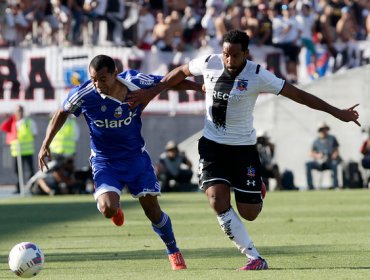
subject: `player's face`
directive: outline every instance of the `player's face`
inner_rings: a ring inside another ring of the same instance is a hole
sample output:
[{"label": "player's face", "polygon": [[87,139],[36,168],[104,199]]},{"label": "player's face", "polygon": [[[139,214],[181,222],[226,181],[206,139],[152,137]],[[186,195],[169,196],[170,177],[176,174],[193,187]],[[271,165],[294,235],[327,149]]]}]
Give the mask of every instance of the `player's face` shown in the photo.
[{"label": "player's face", "polygon": [[248,50],[244,51],[242,51],[242,49],[241,44],[234,44],[226,42],[224,42],[223,45],[223,61],[226,68],[232,75],[238,74],[241,71],[245,64],[248,56]]},{"label": "player's face", "polygon": [[90,67],[89,71],[91,79],[94,85],[94,86],[99,93],[103,93],[108,95],[115,85],[117,72],[109,73],[107,69],[107,67],[102,68],[101,70],[97,71],[91,67]]}]

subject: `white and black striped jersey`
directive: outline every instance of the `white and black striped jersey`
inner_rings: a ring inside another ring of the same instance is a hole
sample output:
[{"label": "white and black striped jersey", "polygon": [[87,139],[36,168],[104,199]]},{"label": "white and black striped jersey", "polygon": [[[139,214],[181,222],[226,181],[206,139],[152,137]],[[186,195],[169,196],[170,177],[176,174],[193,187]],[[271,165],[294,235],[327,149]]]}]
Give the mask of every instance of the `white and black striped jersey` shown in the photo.
[{"label": "white and black striped jersey", "polygon": [[223,65],[222,54],[214,54],[193,59],[189,63],[189,70],[195,76],[203,75],[206,92],[206,112],[203,136],[218,143],[232,145],[254,145],[256,142],[256,133],[253,124],[253,111],[257,98],[260,93],[272,93],[278,95],[284,86],[285,81],[277,77],[272,73],[260,66],[260,65],[248,60],[244,68],[236,78],[232,77]]}]

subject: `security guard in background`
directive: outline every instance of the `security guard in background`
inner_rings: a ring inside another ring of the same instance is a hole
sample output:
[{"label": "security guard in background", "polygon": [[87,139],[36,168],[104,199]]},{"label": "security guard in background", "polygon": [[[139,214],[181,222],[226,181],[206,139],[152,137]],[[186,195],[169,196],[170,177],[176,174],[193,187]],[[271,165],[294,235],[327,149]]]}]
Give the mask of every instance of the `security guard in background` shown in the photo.
[{"label": "security guard in background", "polygon": [[68,157],[74,157],[76,150],[76,144],[79,137],[79,128],[76,121],[75,117],[70,116],[66,121],[63,126],[58,132],[50,145],[50,150],[53,158],[57,160],[62,159]]},{"label": "security guard in background", "polygon": [[[29,178],[35,173],[33,159],[34,151],[34,140],[37,133],[37,128],[35,122],[30,118],[24,116],[24,109],[22,105],[18,105],[14,114],[4,121],[1,125],[2,130],[7,133],[6,137],[6,141],[10,146],[11,155],[14,159],[15,171],[17,175],[16,193],[20,193],[20,182],[19,180],[21,175],[25,174],[25,168],[27,165],[29,173],[27,177]],[[22,167],[22,171],[20,175],[18,167]]]}]

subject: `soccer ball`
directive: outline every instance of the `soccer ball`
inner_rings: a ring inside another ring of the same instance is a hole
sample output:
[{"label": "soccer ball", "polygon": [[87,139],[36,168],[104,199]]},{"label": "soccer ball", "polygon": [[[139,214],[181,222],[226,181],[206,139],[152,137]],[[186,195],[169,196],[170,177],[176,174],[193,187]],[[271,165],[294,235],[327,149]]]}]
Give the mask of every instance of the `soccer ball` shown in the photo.
[{"label": "soccer ball", "polygon": [[40,248],[35,244],[31,242],[23,242],[14,246],[9,253],[8,262],[10,269],[18,276],[24,278],[30,278],[36,276],[41,270],[44,263],[44,255]]}]

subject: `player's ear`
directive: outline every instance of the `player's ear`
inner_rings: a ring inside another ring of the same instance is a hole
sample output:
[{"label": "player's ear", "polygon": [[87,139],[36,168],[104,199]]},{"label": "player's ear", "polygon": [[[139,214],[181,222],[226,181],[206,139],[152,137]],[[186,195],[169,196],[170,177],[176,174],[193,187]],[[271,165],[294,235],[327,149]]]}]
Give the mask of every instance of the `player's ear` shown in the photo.
[{"label": "player's ear", "polygon": [[247,60],[249,57],[249,49],[248,49],[244,51],[244,56]]}]

